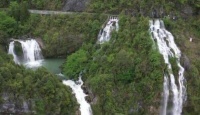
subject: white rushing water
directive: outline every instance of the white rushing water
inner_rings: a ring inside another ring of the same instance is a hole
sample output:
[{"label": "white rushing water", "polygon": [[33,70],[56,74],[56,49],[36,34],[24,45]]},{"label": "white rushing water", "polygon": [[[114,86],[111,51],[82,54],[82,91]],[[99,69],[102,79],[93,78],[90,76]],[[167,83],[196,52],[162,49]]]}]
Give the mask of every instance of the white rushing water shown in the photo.
[{"label": "white rushing water", "polygon": [[[167,64],[167,71],[165,71],[164,80],[163,87],[164,85],[163,92],[163,100],[161,114],[162,115],[170,114],[175,115],[179,115],[182,113],[183,103],[185,100],[186,102],[186,89],[184,81],[185,81],[184,74],[184,68],[181,66],[180,62],[181,52],[177,46],[174,41],[174,37],[173,36],[170,32],[165,29],[164,24],[162,20],[157,19],[155,20],[151,20],[150,23],[150,30],[153,38],[157,44],[159,52],[162,54],[166,64]],[[171,63],[170,64],[169,58],[171,57],[175,57],[177,65],[179,68],[178,76],[174,76]],[[168,105],[169,102],[167,101],[172,100],[172,106],[170,109],[170,105]],[[170,95],[170,91],[172,92],[172,96],[168,96]],[[175,82],[176,78],[179,81]],[[172,97],[172,99],[169,99],[169,97]]]},{"label": "white rushing water", "polygon": [[79,80],[75,82],[71,80],[63,80],[63,84],[67,85],[68,87],[69,85],[75,95],[76,98],[78,103],[80,104],[80,109],[79,109],[81,113],[81,115],[92,115],[92,110],[90,105],[85,99],[85,97],[88,95],[86,95],[81,87],[83,84],[83,80],[82,82],[81,76],[79,76]]},{"label": "white rushing water", "polygon": [[119,22],[118,17],[110,17],[107,23],[104,28],[100,30],[98,37],[98,42],[101,44],[110,40],[111,36],[111,32],[114,30],[118,31],[119,27],[118,20]]},{"label": "white rushing water", "polygon": [[[8,53],[13,55],[14,59],[14,62],[18,64],[22,64],[22,63],[28,67],[35,67],[40,66],[43,58],[40,47],[36,40],[32,39],[28,40],[12,40],[14,41],[10,42],[9,46],[9,49]],[[16,54],[15,55],[14,43],[17,42],[21,43],[21,45],[23,53],[23,58],[21,62],[19,60]]]},{"label": "white rushing water", "polygon": [[37,60],[43,59],[43,57],[41,53],[41,50],[39,44],[35,41],[37,40],[32,39],[31,40],[19,41],[21,44],[24,56],[24,61],[27,62],[33,62]]}]

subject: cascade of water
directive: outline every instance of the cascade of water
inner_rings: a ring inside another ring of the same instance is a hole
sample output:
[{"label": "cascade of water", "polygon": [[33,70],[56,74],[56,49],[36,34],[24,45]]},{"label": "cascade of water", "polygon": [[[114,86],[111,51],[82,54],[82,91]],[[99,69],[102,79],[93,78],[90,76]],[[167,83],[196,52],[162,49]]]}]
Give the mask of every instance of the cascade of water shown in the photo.
[{"label": "cascade of water", "polygon": [[23,61],[25,64],[26,65],[29,67],[29,66],[33,67],[31,66],[39,66],[41,62],[39,61],[43,59],[43,57],[41,51],[41,50],[38,43],[37,44],[36,40],[32,39],[28,40],[24,40],[26,41],[20,40],[15,40],[11,42],[9,46],[9,50],[8,53],[13,55],[15,63],[21,64],[20,63],[17,56],[14,52],[14,42],[17,41],[20,43],[21,43],[22,48],[24,57]]},{"label": "cascade of water", "polygon": [[[70,80],[63,80],[63,84],[64,84],[71,87],[71,88],[73,92],[74,94],[75,92],[75,96],[77,100],[77,101],[80,105],[80,107],[81,115],[92,115],[92,110],[90,104],[86,102],[88,101],[85,100],[85,96],[88,96],[82,91],[84,90],[80,87],[83,85],[83,82],[80,75],[78,82],[77,80],[76,84],[74,81]],[[61,75],[62,77],[62,74]]]},{"label": "cascade of water", "polygon": [[[152,34],[152,38],[155,40],[156,40],[159,52],[162,54],[166,64],[167,64],[167,73],[168,74],[164,76],[164,87],[163,103],[161,113],[161,115],[165,115],[170,112],[171,114],[175,115],[179,115],[182,113],[182,109],[183,103],[186,99],[186,90],[184,82],[185,81],[184,74],[184,69],[181,65],[180,62],[181,52],[177,46],[174,41],[174,38],[171,33],[166,30],[164,24],[162,20],[158,20],[158,19],[156,20],[151,20],[150,23],[150,30]],[[169,58],[171,57],[175,57],[177,59],[176,61],[178,68],[179,66],[178,82],[178,86],[175,82],[175,77],[173,73],[171,63],[169,62]],[[169,91],[171,90],[173,94],[172,102],[173,100],[173,106],[171,110],[168,110],[168,105]],[[170,84],[168,78],[168,76],[167,75],[169,75],[170,80]]]},{"label": "cascade of water", "polygon": [[118,21],[119,21],[117,17],[110,17],[107,23],[104,28],[100,30],[98,37],[99,39],[98,40],[100,43],[101,44],[110,40],[111,36],[111,32],[114,30],[118,31],[119,27]]},{"label": "cascade of water", "polygon": [[37,44],[36,40],[32,39],[31,40],[21,41],[22,40],[18,41],[21,43],[24,56],[24,61],[27,62],[33,62],[37,60],[43,59],[43,57],[41,53],[41,50],[38,43]]},{"label": "cascade of water", "polygon": [[10,41],[9,47],[8,54],[14,55],[13,56],[14,59],[13,59],[16,64],[20,64],[19,63],[16,53],[15,55],[14,46],[14,41],[12,41],[11,43]]}]

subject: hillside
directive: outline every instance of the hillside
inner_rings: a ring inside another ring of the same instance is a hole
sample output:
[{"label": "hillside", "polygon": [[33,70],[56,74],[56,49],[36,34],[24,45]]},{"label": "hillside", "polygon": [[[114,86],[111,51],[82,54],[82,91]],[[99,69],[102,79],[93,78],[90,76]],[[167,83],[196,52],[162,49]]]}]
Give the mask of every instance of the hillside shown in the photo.
[{"label": "hillside", "polygon": [[[0,0],[0,7],[5,10],[0,11],[0,61],[0,75],[1,83],[0,92],[1,96],[0,101],[1,106],[6,103],[2,96],[8,95],[8,97],[18,108],[22,108],[23,102],[29,103],[29,109],[30,113],[39,114],[55,114],[64,115],[79,114],[77,102],[71,92],[70,88],[63,85],[57,76],[50,73],[44,68],[33,71],[22,66],[14,64],[11,56],[6,54],[8,48],[8,44],[11,38],[20,39],[35,38],[41,45],[43,54],[45,58],[66,58],[66,62],[63,64],[62,68],[66,78],[77,80],[79,73],[83,71],[84,90],[89,96],[85,98],[92,105],[92,111],[94,115],[111,115],[153,114],[151,115],[159,114],[161,102],[163,94],[163,84],[164,80],[163,76],[167,70],[167,66],[162,56],[159,52],[151,38],[149,23],[150,20],[159,18],[164,21],[165,28],[173,34],[175,42],[181,51],[181,63],[185,70],[184,74],[187,86],[187,101],[183,103],[182,114],[187,115],[194,115],[199,114],[200,108],[200,61],[199,57],[200,43],[200,2],[197,0],[179,0],[175,1],[167,0],[142,1],[136,0],[129,1],[123,0],[110,1],[104,0],[45,0],[13,0],[9,2],[6,0]],[[99,31],[106,25],[106,21],[109,20],[108,14],[117,15],[119,20],[119,31],[112,31],[110,41],[101,44],[97,43]],[[63,11],[71,11],[75,13],[66,15],[46,15],[30,14],[27,9],[33,9]],[[176,64],[176,58],[170,58],[174,75],[178,75],[178,68]],[[8,110],[7,113],[13,113]],[[20,53],[20,49],[16,51]]]}]

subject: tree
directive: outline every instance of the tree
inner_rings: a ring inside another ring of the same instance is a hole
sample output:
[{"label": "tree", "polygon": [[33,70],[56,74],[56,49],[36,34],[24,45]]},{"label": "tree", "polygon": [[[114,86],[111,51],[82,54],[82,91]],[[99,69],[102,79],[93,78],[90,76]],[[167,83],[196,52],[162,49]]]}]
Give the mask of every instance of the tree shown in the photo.
[{"label": "tree", "polygon": [[71,78],[71,77],[75,77],[76,74],[78,78],[78,73],[82,71],[85,67],[84,66],[87,61],[87,55],[85,50],[79,49],[81,50],[79,50],[68,57],[64,68],[64,74]]},{"label": "tree", "polygon": [[9,0],[0,0],[0,8],[3,8],[8,6],[9,4]]},{"label": "tree", "polygon": [[24,2],[19,3],[15,2],[11,2],[8,10],[8,14],[12,17],[17,21],[19,21],[23,22],[27,20],[28,19],[30,15],[28,10],[28,6],[27,2],[24,1]]},{"label": "tree", "polygon": [[30,14],[28,10],[28,3],[25,1],[21,3],[20,6],[20,21],[23,22],[28,20],[30,16]]},{"label": "tree", "polygon": [[20,7],[18,3],[16,2],[11,2],[9,6],[8,13],[11,17],[13,17],[16,21],[20,21]]},{"label": "tree", "polygon": [[0,43],[5,43],[6,39],[4,38],[12,36],[16,33],[17,29],[17,23],[13,18],[8,16],[5,12],[0,12],[0,32],[1,34],[0,39]]}]

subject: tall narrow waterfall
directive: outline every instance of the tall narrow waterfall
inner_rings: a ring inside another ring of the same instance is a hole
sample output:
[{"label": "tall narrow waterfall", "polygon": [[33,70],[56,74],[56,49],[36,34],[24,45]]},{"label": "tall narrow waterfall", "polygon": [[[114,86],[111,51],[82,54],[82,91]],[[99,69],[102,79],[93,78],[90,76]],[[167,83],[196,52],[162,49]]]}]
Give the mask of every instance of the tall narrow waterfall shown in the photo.
[{"label": "tall narrow waterfall", "polygon": [[[186,101],[187,96],[186,95],[186,91],[184,73],[184,69],[181,65],[180,62],[181,52],[177,46],[174,41],[174,37],[173,36],[170,32],[165,29],[164,24],[162,20],[157,19],[155,20],[151,20],[150,23],[150,29],[152,36],[153,39],[157,44],[159,52],[163,55],[164,60],[167,66],[166,70],[164,74],[164,80],[163,87],[164,85],[163,92],[163,100],[161,112],[161,115],[171,114],[174,115],[180,115],[182,112],[183,102]],[[170,57],[172,57],[176,58],[176,63],[179,69],[178,74],[178,76],[175,76],[173,70],[172,71],[172,66],[169,60]],[[172,103],[172,107],[171,108],[169,104],[171,99]],[[169,93],[172,92],[172,94]],[[176,81],[177,79],[177,83]]]},{"label": "tall narrow waterfall", "polygon": [[[35,66],[39,64],[38,60],[44,59],[43,58],[41,51],[41,50],[38,43],[37,44],[36,40],[32,39],[28,40],[15,40],[11,42],[10,42],[9,46],[9,50],[8,53],[13,55],[15,63],[20,64],[18,63],[22,63],[30,65],[35,65]],[[20,62],[16,54],[15,55],[14,43],[17,42],[21,43],[21,45],[23,52],[23,59],[21,59],[22,61]]]},{"label": "tall narrow waterfall", "polygon": [[[80,76],[78,81],[76,82],[75,82],[71,80],[63,80],[63,84],[64,84],[71,87],[71,88],[73,92],[74,94],[75,92],[75,96],[77,100],[77,101],[80,105],[80,109],[81,115],[92,115],[92,110],[90,104],[85,100],[86,94],[84,93],[82,88],[81,87],[83,84],[83,80],[82,82],[81,76]],[[61,75],[62,77],[62,74]]]},{"label": "tall narrow waterfall", "polygon": [[100,30],[98,37],[98,42],[100,42],[100,44],[101,44],[110,40],[111,36],[111,32],[114,30],[118,31],[119,27],[118,21],[118,17],[110,17],[108,20],[108,21],[104,28]]}]

